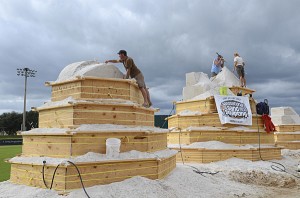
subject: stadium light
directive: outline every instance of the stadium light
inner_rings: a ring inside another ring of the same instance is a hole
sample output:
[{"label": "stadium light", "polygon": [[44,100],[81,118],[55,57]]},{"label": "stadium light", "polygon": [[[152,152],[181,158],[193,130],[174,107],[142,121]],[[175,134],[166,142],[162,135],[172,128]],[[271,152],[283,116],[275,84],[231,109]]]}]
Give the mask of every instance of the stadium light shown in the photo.
[{"label": "stadium light", "polygon": [[21,131],[26,131],[26,124],[25,126],[26,120],[26,100],[27,84],[27,77],[35,77],[36,72],[37,72],[36,70],[32,70],[28,68],[17,68],[17,75],[20,76],[24,76],[25,78],[25,84],[24,97],[24,101],[23,116],[23,120],[22,124]]}]

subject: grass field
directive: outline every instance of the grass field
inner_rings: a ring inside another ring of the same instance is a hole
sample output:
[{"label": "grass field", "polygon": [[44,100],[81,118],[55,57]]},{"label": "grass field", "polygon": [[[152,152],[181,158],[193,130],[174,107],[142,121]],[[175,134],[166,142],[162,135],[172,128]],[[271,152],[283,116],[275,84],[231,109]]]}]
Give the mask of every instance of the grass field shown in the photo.
[{"label": "grass field", "polygon": [[23,137],[21,136],[13,135],[9,136],[11,135],[3,136],[0,135],[0,139],[19,139]]},{"label": "grass field", "polygon": [[3,181],[8,180],[10,175],[10,164],[3,161],[6,160],[4,159],[15,157],[16,155],[21,153],[22,145],[14,145],[10,146],[0,146],[0,182]]}]

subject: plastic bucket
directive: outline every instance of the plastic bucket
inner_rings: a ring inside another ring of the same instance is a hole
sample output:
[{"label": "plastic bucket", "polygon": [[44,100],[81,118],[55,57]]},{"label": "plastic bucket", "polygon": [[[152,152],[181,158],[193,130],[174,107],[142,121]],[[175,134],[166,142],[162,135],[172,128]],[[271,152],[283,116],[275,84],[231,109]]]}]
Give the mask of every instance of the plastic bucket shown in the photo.
[{"label": "plastic bucket", "polygon": [[108,138],[106,141],[106,156],[109,157],[118,157],[120,152],[120,150],[121,140],[117,138]]},{"label": "plastic bucket", "polygon": [[227,87],[222,86],[222,88],[221,86],[219,90],[220,94],[220,95],[224,95],[224,96],[228,95],[227,92]]}]

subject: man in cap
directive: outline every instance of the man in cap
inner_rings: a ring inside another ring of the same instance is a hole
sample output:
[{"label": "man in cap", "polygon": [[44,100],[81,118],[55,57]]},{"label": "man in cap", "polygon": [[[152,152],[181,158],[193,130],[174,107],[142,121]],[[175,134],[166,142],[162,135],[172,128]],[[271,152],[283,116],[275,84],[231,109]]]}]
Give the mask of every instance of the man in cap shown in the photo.
[{"label": "man in cap", "polygon": [[224,65],[224,60],[222,56],[218,54],[217,55],[217,56],[213,61],[211,69],[211,77],[213,77],[218,76],[216,75],[220,72]]},{"label": "man in cap", "polygon": [[127,79],[130,77],[136,79],[138,86],[143,96],[144,100],[143,106],[145,107],[149,107],[152,106],[151,100],[150,99],[150,95],[145,83],[143,74],[142,73],[137,67],[134,62],[132,58],[127,56],[127,52],[125,50],[121,50],[118,52],[120,60],[106,60],[105,63],[111,62],[112,63],[123,63],[124,66],[126,70],[126,74],[124,78]]}]

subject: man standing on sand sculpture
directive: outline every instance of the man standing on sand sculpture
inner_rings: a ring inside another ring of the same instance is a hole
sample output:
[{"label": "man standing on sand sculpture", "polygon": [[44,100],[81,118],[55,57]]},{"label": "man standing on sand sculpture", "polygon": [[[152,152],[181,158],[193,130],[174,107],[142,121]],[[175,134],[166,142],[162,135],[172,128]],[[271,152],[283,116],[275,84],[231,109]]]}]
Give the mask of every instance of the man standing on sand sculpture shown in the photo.
[{"label": "man standing on sand sculpture", "polygon": [[242,58],[236,51],[234,54],[234,66],[233,73],[236,70],[240,80],[240,86],[242,87],[246,87],[245,71],[244,68],[245,64]]},{"label": "man standing on sand sculpture", "polygon": [[118,52],[120,60],[106,60],[105,63],[111,62],[112,63],[123,63],[124,66],[126,70],[126,74],[124,78],[127,79],[130,77],[136,79],[138,86],[143,96],[144,100],[143,106],[145,107],[149,107],[152,106],[151,100],[150,99],[150,95],[145,83],[143,74],[142,73],[137,67],[134,62],[132,58],[127,56],[127,52],[125,50],[121,50]]}]

